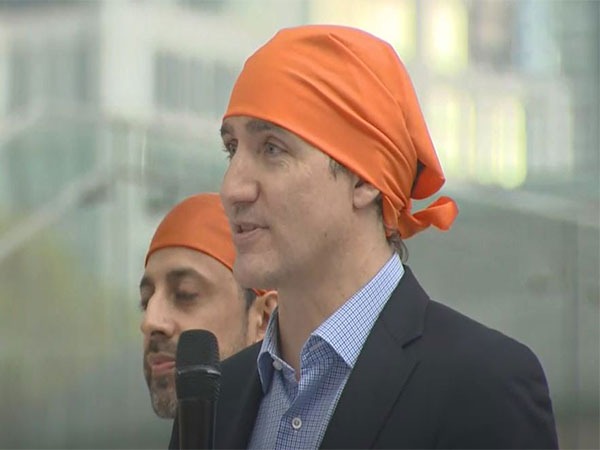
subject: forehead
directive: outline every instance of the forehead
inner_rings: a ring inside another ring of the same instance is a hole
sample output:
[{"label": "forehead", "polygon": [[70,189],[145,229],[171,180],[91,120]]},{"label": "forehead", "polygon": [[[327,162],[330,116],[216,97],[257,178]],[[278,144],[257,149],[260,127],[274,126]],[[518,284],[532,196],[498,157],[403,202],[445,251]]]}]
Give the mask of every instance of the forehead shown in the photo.
[{"label": "forehead", "polygon": [[267,131],[284,134],[294,135],[294,133],[272,122],[265,120],[249,116],[230,116],[223,120],[221,128],[221,135],[230,134],[236,134],[242,132],[253,134],[255,134]]},{"label": "forehead", "polygon": [[235,285],[235,281],[230,269],[218,260],[203,252],[185,247],[167,247],[158,250],[151,254],[145,269],[144,276],[155,280],[161,279],[174,272],[187,273],[195,276],[209,283]]},{"label": "forehead", "polygon": [[272,122],[250,116],[229,116],[223,120],[221,128],[221,138],[226,139],[232,137],[236,139],[246,136],[251,139],[253,135],[259,137],[266,132],[280,139],[294,149],[304,151],[305,153],[322,155],[331,158],[327,154],[320,149],[304,139],[294,132]]}]

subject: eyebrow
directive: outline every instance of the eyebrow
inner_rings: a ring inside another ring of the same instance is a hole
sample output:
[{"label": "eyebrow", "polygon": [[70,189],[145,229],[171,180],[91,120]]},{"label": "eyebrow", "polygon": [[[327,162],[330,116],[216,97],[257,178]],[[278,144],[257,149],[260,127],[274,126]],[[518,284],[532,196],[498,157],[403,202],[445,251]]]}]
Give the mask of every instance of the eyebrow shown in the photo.
[{"label": "eyebrow", "polygon": [[252,133],[256,133],[266,131],[283,131],[283,129],[276,125],[270,122],[258,119],[252,119],[246,123],[245,127],[248,132]]},{"label": "eyebrow", "polygon": [[[257,133],[267,131],[284,132],[284,129],[268,121],[263,120],[259,119],[250,119],[245,125],[246,130],[250,133]],[[226,134],[233,134],[233,128],[228,124],[224,123],[220,129],[221,138]]]},{"label": "eyebrow", "polygon": [[[189,277],[199,281],[205,281],[205,277],[195,270],[191,268],[185,267],[177,268],[169,271],[166,276],[167,282],[171,284],[180,281],[181,279]],[[146,275],[144,275],[141,280],[139,286],[140,290],[146,287],[150,287],[154,285],[150,277]]]},{"label": "eyebrow", "polygon": [[205,277],[195,270],[191,268],[184,267],[175,269],[169,271],[166,276],[167,282],[172,283],[179,281],[184,278],[192,278],[198,281],[206,281]]},{"label": "eyebrow", "polygon": [[233,134],[233,132],[232,127],[227,124],[224,123],[220,128],[220,136],[222,137],[227,134]]}]

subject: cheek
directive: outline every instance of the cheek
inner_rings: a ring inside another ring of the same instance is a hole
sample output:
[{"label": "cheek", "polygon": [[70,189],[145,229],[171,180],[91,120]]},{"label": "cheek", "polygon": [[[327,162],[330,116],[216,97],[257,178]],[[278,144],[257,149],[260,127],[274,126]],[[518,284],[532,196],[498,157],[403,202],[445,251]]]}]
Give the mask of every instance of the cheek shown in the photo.
[{"label": "cheek", "polygon": [[212,324],[218,316],[217,312],[215,308],[201,307],[197,307],[193,309],[189,309],[181,314],[176,322],[180,333],[187,330],[194,329],[210,329]]},{"label": "cheek", "polygon": [[[315,214],[321,206],[321,197],[318,191],[314,190],[309,187],[304,188],[303,186],[297,188],[296,192],[292,195],[278,198],[278,207],[273,209],[273,214],[277,221],[292,229],[302,228],[306,223],[310,223]],[[285,227],[283,232],[286,232]]]},{"label": "cheek", "polygon": [[[190,329],[206,329],[211,331],[216,334],[227,328],[238,314],[238,304],[229,300],[231,295],[228,291],[213,295],[210,299],[206,299],[194,308],[180,313],[178,323],[182,331]],[[237,296],[234,300],[238,301]]]}]

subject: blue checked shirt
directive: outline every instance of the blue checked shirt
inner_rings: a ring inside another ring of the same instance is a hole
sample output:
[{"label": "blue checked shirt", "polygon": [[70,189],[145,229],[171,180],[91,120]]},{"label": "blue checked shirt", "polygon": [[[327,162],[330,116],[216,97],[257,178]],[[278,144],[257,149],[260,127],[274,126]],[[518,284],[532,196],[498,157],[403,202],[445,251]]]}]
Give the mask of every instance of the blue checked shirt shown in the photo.
[{"label": "blue checked shirt", "polygon": [[390,259],[376,275],[312,333],[302,348],[300,358],[300,379],[296,381],[294,369],[280,358],[278,344],[278,323],[276,311],[269,323],[257,361],[259,374],[264,396],[261,402],[248,449],[315,449],[320,445],[333,412],[365,341],[376,320],[404,273],[404,269],[396,253]]}]

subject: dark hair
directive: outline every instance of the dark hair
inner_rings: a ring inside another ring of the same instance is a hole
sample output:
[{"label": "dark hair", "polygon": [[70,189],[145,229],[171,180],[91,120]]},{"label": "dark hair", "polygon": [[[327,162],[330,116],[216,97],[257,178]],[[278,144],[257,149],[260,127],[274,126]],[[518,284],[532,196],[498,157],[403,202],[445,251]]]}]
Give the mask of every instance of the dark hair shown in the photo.
[{"label": "dark hair", "polygon": [[249,310],[252,305],[257,297],[257,295],[255,291],[251,289],[245,288],[244,287],[243,292],[244,297],[246,304],[246,310]]},{"label": "dark hair", "polygon": [[[402,240],[398,230],[389,230],[390,232],[387,238],[388,242],[398,254],[401,260],[405,263],[408,258],[408,249]],[[329,159],[329,168],[334,178],[337,178],[338,173],[342,172],[350,175],[350,170],[332,158]],[[381,193],[380,192],[376,200],[376,204],[378,216],[385,230],[385,226],[383,223],[383,202]],[[388,233],[386,229],[386,236]]]}]

